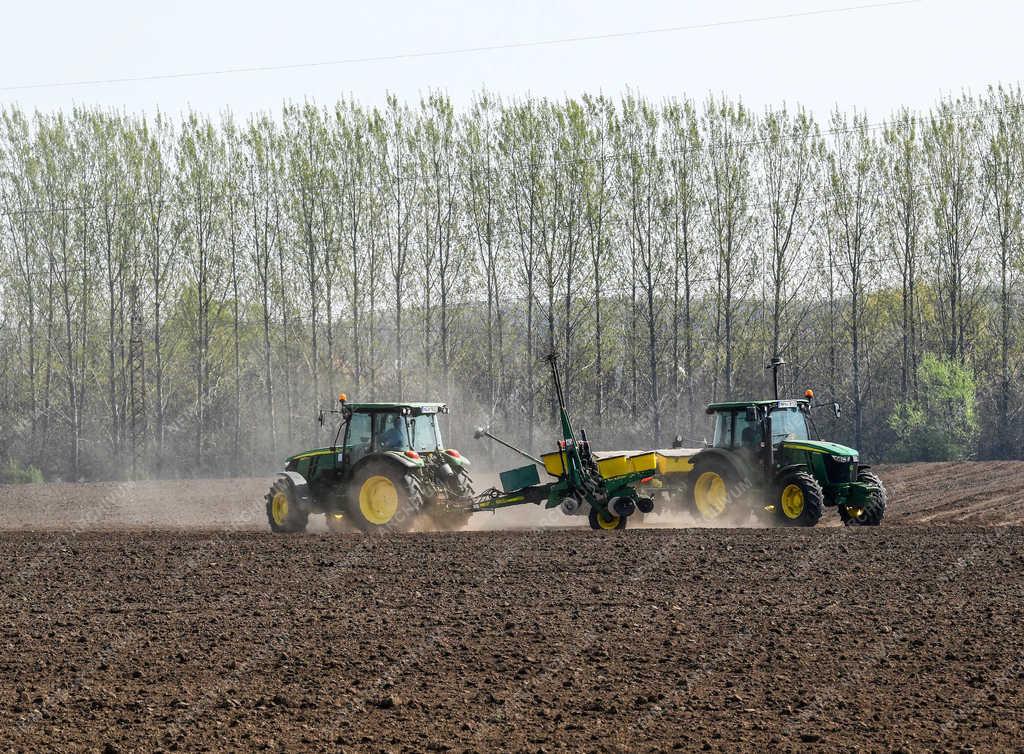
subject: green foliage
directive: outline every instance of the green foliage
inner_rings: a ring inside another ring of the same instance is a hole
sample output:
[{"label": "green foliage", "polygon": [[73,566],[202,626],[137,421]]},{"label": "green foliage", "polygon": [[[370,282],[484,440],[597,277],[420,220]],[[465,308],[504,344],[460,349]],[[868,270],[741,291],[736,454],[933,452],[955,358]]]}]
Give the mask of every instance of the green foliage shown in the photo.
[{"label": "green foliage", "polygon": [[342,391],[359,400],[438,399],[453,405],[448,440],[463,447],[473,425],[486,423],[534,451],[546,446],[555,418],[542,353],[558,351],[574,416],[603,448],[668,444],[677,433],[697,445],[708,428],[702,405],[722,398],[768,395],[765,360],[780,352],[792,366],[783,379],[799,395],[806,386],[845,407],[842,418],[821,417],[823,434],[857,447],[868,460],[1024,455],[1021,326],[1024,131],[1018,126],[1024,95],[1015,87],[940,103],[929,112],[900,111],[876,129],[874,116],[837,113],[828,132],[800,107],[756,112],[729,98],[652,100],[642,96],[504,100],[484,92],[462,111],[441,92],[428,92],[414,108],[391,96],[379,109],[346,99],[329,108],[308,101],[250,117],[146,116],[82,107],[54,114],[0,108],[0,410],[5,458],[38,465],[49,479],[256,472],[276,468],[284,453],[332,438],[316,436],[315,409]]},{"label": "green foliage", "polygon": [[22,465],[12,458],[8,462],[5,466],[0,467],[0,483],[5,484],[17,484],[42,483],[44,480],[42,472],[38,468],[33,465]]},{"label": "green foliage", "polygon": [[894,455],[899,461],[918,461],[963,460],[973,456],[978,443],[980,428],[976,410],[976,397],[977,389],[974,375],[967,367],[953,360],[925,353],[917,371],[919,389],[918,398],[898,405],[889,418],[889,424],[898,439]]}]

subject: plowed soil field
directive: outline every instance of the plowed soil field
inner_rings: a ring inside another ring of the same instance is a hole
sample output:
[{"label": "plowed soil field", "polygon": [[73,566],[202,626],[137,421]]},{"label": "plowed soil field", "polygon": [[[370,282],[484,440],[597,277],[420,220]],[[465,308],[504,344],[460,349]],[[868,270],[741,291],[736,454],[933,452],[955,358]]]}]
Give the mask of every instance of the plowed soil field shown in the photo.
[{"label": "plowed soil field", "polygon": [[[603,751],[691,750],[896,751],[1024,750],[1024,526],[1024,463],[890,466],[881,470],[892,497],[889,518],[877,529],[636,529],[600,534],[577,528],[531,529],[525,512],[516,516],[518,530],[418,533],[390,536],[267,533],[260,499],[267,480],[0,487],[0,751],[308,750]],[[500,512],[470,528],[500,524]]]}]

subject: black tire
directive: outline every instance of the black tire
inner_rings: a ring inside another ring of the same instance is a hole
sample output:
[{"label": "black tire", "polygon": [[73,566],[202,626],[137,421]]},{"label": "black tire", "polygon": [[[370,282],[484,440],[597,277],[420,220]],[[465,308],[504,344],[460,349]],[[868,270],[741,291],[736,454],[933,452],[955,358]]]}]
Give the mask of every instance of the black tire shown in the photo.
[{"label": "black tire", "polygon": [[453,474],[449,479],[447,485],[450,494],[457,498],[469,498],[473,496],[475,492],[471,477],[467,471],[462,467],[457,467],[453,469]]},{"label": "black tire", "polygon": [[293,485],[287,480],[282,478],[275,481],[265,497],[268,522],[272,531],[276,533],[296,533],[305,531],[308,523],[308,512],[300,509]]},{"label": "black tire", "polygon": [[618,530],[626,528],[627,516],[618,516],[600,512],[596,509],[591,507],[588,517],[590,528],[594,530],[603,530],[605,531]]},{"label": "black tire", "polygon": [[409,469],[387,460],[370,460],[356,472],[350,485],[347,503],[347,518],[353,526],[364,532],[379,531],[406,531],[411,527],[423,509],[423,494],[415,469]]},{"label": "black tire", "polygon": [[858,513],[852,513],[845,507],[841,506],[839,511],[842,522],[848,526],[879,526],[884,516],[887,505],[887,493],[881,480],[875,473],[862,469],[858,474],[857,481],[872,487],[868,499]]},{"label": "black tire", "polygon": [[799,526],[812,527],[816,525],[822,516],[824,508],[824,494],[822,488],[812,474],[806,471],[798,470],[784,475],[777,483],[774,503],[775,507],[776,520],[786,526]]},{"label": "black tire", "polygon": [[[437,529],[445,531],[458,531],[468,525],[472,512],[446,507],[445,503],[435,503],[430,506],[429,517]],[[471,478],[466,470],[462,467],[454,467],[454,474],[446,485],[449,494],[460,501],[464,501],[474,496],[475,492]]]},{"label": "black tire", "polygon": [[695,517],[707,520],[714,520],[741,510],[745,512],[749,509],[749,500],[750,482],[744,479],[734,466],[724,459],[714,456],[696,460],[690,475],[690,482],[687,486],[689,510]]}]

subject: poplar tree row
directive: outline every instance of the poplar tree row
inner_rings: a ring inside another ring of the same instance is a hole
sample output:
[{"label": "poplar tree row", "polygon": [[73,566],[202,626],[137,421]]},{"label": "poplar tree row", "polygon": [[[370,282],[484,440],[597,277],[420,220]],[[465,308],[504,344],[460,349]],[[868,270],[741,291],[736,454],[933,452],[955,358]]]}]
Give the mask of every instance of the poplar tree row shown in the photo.
[{"label": "poplar tree row", "polygon": [[640,96],[505,100],[483,92],[461,111],[439,92],[411,105],[390,97],[385,106],[294,104],[243,120],[227,115],[146,116],[86,108],[56,113],[0,111],[0,459],[13,471],[33,465],[51,479],[244,474],[274,469],[284,455],[334,438],[313,419],[344,390],[351,400],[444,400],[451,406],[448,442],[479,458],[491,452],[471,441],[471,426],[484,424],[535,451],[554,442],[556,406],[544,354],[557,352],[572,415],[601,447],[662,447],[679,435],[688,446],[709,436],[703,406],[711,400],[769,396],[768,359],[778,353],[789,362],[782,384],[790,395],[812,386],[821,402],[840,401],[844,414],[815,413],[819,431],[876,459],[1023,457],[1021,304],[1024,125],[1021,92],[1015,87],[944,100],[927,112],[901,111],[881,120],[839,110],[823,123],[801,108],[750,109],[730,99],[651,101]]}]

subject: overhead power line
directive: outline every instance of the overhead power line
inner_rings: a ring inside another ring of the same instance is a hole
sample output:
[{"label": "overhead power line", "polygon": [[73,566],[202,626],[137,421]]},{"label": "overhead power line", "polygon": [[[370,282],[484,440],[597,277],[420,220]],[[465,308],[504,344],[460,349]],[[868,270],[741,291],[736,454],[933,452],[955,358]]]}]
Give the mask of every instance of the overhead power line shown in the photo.
[{"label": "overhead power line", "polygon": [[537,40],[424,51],[415,51],[331,60],[272,65],[262,65],[172,73],[57,82],[47,82],[1,86],[0,92],[122,84],[293,70],[441,57],[564,45],[684,32],[839,14],[917,4],[926,0],[887,0],[889,1],[838,7],[674,26]]}]

